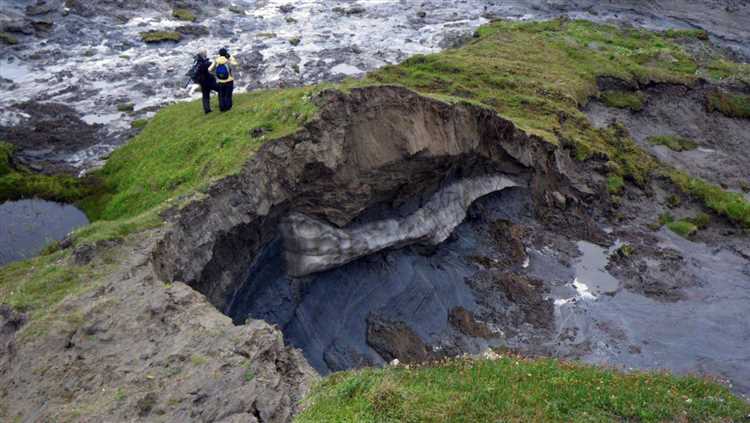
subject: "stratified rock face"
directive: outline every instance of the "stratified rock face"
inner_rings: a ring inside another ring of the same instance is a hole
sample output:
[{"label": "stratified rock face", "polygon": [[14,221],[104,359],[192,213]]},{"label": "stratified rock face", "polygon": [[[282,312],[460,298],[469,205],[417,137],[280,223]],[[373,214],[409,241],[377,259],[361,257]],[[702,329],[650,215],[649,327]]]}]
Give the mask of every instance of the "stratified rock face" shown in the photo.
[{"label": "stratified rock face", "polygon": [[[485,194],[515,185],[529,186],[533,198],[542,198],[547,191],[566,190],[570,183],[561,183],[568,158],[554,146],[525,134],[490,110],[467,104],[452,105],[424,97],[401,87],[372,87],[352,90],[349,94],[333,91],[324,92],[316,100],[320,106],[319,117],[297,134],[264,145],[240,175],[220,181],[209,192],[207,198],[182,210],[173,229],[160,244],[154,256],[157,271],[163,279],[184,281],[203,293],[221,310],[226,310],[233,295],[247,278],[250,265],[265,246],[278,237],[280,221],[295,222],[299,230],[314,231],[302,236],[289,235],[289,269],[292,274],[304,274],[340,264],[379,249],[415,242],[437,243],[446,238],[473,200]],[[397,211],[404,214],[396,219],[367,224],[367,215],[375,210]],[[316,246],[303,240],[317,237],[316,232],[331,239]],[[341,243],[345,239],[354,241],[349,247]],[[321,255],[332,255],[321,260]]]},{"label": "stratified rock face", "polygon": [[300,213],[292,213],[281,222],[281,230],[284,240],[287,271],[292,276],[302,276],[340,266],[361,257],[392,247],[401,247],[412,244],[435,246],[447,240],[454,228],[464,221],[468,207],[477,199],[485,195],[518,185],[507,177],[499,175],[492,175],[465,179],[453,182],[437,191],[424,206],[405,218],[389,218],[341,229],[318,219],[312,218]]}]

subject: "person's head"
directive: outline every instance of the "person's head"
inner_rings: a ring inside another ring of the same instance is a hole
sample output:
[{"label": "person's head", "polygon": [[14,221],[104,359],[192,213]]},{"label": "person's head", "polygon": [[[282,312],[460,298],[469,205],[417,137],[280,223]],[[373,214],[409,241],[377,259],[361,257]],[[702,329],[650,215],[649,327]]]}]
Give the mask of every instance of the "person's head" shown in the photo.
[{"label": "person's head", "polygon": [[229,58],[230,55],[229,54],[228,50],[225,48],[221,48],[219,51],[219,55],[225,57],[225,58]]},{"label": "person's head", "polygon": [[207,49],[203,48],[202,48],[198,50],[197,55],[198,57],[205,58],[207,57],[208,53]]}]

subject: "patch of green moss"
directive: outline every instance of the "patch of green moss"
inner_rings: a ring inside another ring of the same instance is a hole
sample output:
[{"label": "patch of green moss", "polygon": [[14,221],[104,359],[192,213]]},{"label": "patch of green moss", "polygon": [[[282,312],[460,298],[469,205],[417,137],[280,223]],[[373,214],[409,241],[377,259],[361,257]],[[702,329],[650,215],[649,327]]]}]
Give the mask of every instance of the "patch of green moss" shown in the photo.
[{"label": "patch of green moss", "polygon": [[664,35],[669,38],[693,38],[704,41],[709,41],[709,35],[707,31],[700,29],[670,29],[665,31],[664,30]]},{"label": "patch of green moss", "polygon": [[137,129],[141,129],[145,128],[149,121],[148,119],[138,119],[131,122],[131,127]]},{"label": "patch of green moss", "polygon": [[132,112],[134,109],[135,105],[132,103],[122,103],[117,105],[117,110],[121,112]]},{"label": "patch of green moss", "polygon": [[604,91],[601,96],[601,100],[609,107],[628,109],[632,111],[641,111],[643,108],[645,100],[645,96],[640,92],[618,91]]},{"label": "patch of green moss", "polygon": [[695,216],[686,220],[694,224],[697,228],[701,230],[706,228],[711,222],[711,218],[708,214],[704,213],[700,213]]},{"label": "patch of green moss", "polygon": [[719,214],[724,216],[739,225],[746,228],[750,228],[750,202],[747,201],[742,194],[723,190],[721,187],[714,185],[699,178],[692,177],[681,171],[674,170],[668,173],[668,176],[675,186],[685,193],[702,202],[705,206]]},{"label": "patch of green moss", "polygon": [[610,175],[607,179],[607,191],[611,194],[617,194],[621,193],[624,188],[625,183],[622,177],[618,175]]},{"label": "patch of green moss", "polygon": [[659,226],[661,226],[674,222],[674,218],[672,214],[668,212],[666,212],[659,215],[659,221],[658,219]]},{"label": "patch of green moss", "polygon": [[16,37],[6,32],[0,32],[0,42],[1,42],[7,45],[14,45],[18,44],[18,41]]},{"label": "patch of green moss", "polygon": [[100,185],[97,178],[89,177],[81,179],[68,175],[48,175],[31,172],[13,163],[13,156],[14,146],[8,143],[0,142],[0,202],[16,200],[35,197],[58,202],[73,203],[100,190]]},{"label": "patch of green moss", "polygon": [[174,42],[178,42],[182,39],[182,35],[178,32],[172,31],[149,31],[145,32],[140,32],[141,40],[147,43]]},{"label": "patch of green moss", "polygon": [[686,220],[677,220],[666,224],[667,228],[673,232],[685,238],[688,238],[698,232],[698,227],[690,221]]},{"label": "patch of green moss", "polygon": [[175,8],[172,12],[173,17],[179,20],[192,22],[196,20],[196,16],[194,14],[190,9],[184,8]]},{"label": "patch of green moss", "polygon": [[696,149],[699,146],[696,142],[690,139],[676,135],[664,135],[662,136],[656,136],[648,138],[648,142],[654,145],[661,145],[665,146],[674,151],[679,152],[687,151]]},{"label": "patch of green moss", "polygon": [[679,421],[742,421],[750,411],[750,405],[735,396],[726,388],[714,382],[694,376],[680,377],[664,373],[622,372],[613,369],[596,367],[550,359],[529,360],[516,357],[504,357],[497,360],[454,360],[414,368],[390,367],[383,369],[366,369],[333,374],[324,379],[313,390],[296,421],[300,423],[317,422],[598,422],[621,421],[656,422]]},{"label": "patch of green moss", "polygon": [[720,90],[716,90],[707,94],[706,98],[708,111],[711,112],[717,111],[728,117],[741,118],[750,118],[750,96],[730,93]]}]

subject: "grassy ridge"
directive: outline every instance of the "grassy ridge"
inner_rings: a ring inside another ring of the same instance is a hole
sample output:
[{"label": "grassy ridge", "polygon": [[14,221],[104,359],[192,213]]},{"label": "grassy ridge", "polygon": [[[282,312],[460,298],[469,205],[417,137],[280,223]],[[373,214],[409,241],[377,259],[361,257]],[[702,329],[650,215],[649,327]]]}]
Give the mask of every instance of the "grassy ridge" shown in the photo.
[{"label": "grassy ridge", "polygon": [[626,421],[652,422],[675,421],[718,422],[743,421],[750,412],[750,405],[734,397],[727,389],[704,379],[693,377],[676,377],[659,373],[623,373],[613,370],[563,362],[551,359],[527,360],[506,356],[496,361],[484,360],[476,361],[458,360],[412,369],[403,368],[369,369],[334,374],[318,385],[308,399],[305,411],[296,419],[297,423],[328,422],[386,423],[393,422],[580,422]]},{"label": "grassy ridge", "polygon": [[259,146],[265,141],[292,133],[313,115],[315,108],[309,101],[309,94],[314,87],[296,89],[261,91],[235,96],[234,107],[230,113],[215,112],[205,116],[199,102],[179,103],[166,108],[151,119],[140,134],[123,147],[113,153],[102,170],[96,173],[106,183],[106,192],[83,203],[88,215],[96,219],[111,220],[140,214],[172,198],[201,189],[218,178],[237,172]]}]

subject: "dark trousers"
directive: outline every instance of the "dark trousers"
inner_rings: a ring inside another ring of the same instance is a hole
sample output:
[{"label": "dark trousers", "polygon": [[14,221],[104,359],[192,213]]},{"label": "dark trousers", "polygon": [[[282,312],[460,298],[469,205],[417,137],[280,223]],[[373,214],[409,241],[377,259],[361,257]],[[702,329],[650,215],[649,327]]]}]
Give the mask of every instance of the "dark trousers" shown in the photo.
[{"label": "dark trousers", "polygon": [[200,85],[202,93],[202,101],[204,112],[207,113],[211,112],[210,97],[211,91],[215,89],[209,82],[205,82]]},{"label": "dark trousers", "polygon": [[218,87],[219,107],[222,112],[230,110],[232,107],[232,97],[234,86],[234,81],[229,82],[225,83],[218,82]]}]

